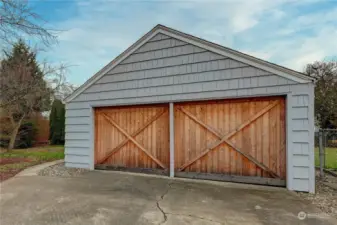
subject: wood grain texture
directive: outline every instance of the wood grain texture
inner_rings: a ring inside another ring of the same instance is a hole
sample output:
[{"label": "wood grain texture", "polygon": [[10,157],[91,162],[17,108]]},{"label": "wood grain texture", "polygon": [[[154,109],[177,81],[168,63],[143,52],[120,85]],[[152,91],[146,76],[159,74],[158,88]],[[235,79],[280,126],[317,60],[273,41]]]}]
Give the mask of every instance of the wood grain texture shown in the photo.
[{"label": "wood grain texture", "polygon": [[169,164],[169,130],[168,105],[147,105],[143,106],[119,107],[104,107],[95,109],[95,165],[102,163],[118,167],[137,168],[168,168]]},{"label": "wood grain texture", "polygon": [[[163,168],[165,169],[166,168],[162,162],[160,161],[152,154],[140,144],[131,136],[114,121],[108,116],[104,113],[102,114],[107,121],[116,128],[117,128],[119,132],[120,132],[124,135],[131,141],[148,156],[155,162]],[[130,150],[128,150],[124,152],[124,155],[127,157],[125,158],[130,158],[129,156]],[[130,148],[130,144],[128,142],[127,149]],[[131,121],[130,118],[127,118],[127,121]],[[126,123],[128,126],[129,127],[131,123]],[[152,135],[148,135],[150,136],[147,138],[153,137]],[[155,149],[156,149],[155,145],[154,148]],[[150,145],[152,144],[151,142]],[[152,163],[153,165],[153,162]]]},{"label": "wood grain texture", "polygon": [[[175,169],[178,171],[216,173],[244,176],[253,176],[285,179],[286,174],[285,155],[285,101],[283,97],[270,97],[266,98],[257,98],[184,103],[175,104],[175,127],[176,139],[183,140],[175,142]],[[192,120],[195,125],[192,125]]]}]

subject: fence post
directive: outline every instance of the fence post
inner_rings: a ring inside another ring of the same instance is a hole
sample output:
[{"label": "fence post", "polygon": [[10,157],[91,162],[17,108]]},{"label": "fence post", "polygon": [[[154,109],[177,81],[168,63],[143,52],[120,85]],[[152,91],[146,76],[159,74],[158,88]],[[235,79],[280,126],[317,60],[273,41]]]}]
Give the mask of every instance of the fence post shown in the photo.
[{"label": "fence post", "polygon": [[324,159],[323,144],[323,132],[321,129],[319,132],[319,154],[320,170],[320,177],[323,177],[324,176],[323,167]]},{"label": "fence post", "polygon": [[323,155],[324,153],[323,162],[323,168],[326,168],[326,153],[325,155],[326,148],[328,145],[328,140],[327,136],[329,131],[324,129],[322,130],[323,132],[323,139],[324,137],[323,142]]}]

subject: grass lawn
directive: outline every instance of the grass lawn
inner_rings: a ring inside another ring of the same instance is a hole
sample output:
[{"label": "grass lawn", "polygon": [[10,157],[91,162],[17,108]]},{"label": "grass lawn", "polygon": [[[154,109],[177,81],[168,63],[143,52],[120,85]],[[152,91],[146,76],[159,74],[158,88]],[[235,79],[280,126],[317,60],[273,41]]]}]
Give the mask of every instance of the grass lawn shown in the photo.
[{"label": "grass lawn", "polygon": [[[327,148],[329,147],[325,148],[325,152],[326,156],[325,157],[326,163],[326,168],[333,169],[337,169],[337,148]],[[315,148],[315,166],[319,166],[319,149],[317,148]]]},{"label": "grass lawn", "polygon": [[40,147],[24,149],[16,149],[6,152],[0,153],[0,182],[9,178],[13,176],[22,170],[28,167],[45,162],[52,161],[64,158],[64,146],[43,146],[45,147]]}]

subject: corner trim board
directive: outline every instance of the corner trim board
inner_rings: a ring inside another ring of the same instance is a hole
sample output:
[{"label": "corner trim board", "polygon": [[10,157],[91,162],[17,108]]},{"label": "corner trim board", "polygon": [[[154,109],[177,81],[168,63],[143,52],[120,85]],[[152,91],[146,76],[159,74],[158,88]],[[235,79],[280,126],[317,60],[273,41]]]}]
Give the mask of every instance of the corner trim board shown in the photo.
[{"label": "corner trim board", "polygon": [[92,107],[90,107],[90,126],[89,130],[90,132],[89,136],[90,146],[89,150],[90,160],[89,164],[90,168],[90,170],[94,170],[95,151],[95,132],[95,125],[94,108]]},{"label": "corner trim board", "polygon": [[291,150],[292,144],[292,138],[291,140],[292,134],[292,120],[290,112],[292,110],[290,110],[292,105],[291,102],[292,93],[291,92],[286,95],[286,147],[286,172],[286,186],[288,190],[293,190],[293,181],[292,183],[293,177],[292,168],[293,164],[292,159],[292,154]]}]

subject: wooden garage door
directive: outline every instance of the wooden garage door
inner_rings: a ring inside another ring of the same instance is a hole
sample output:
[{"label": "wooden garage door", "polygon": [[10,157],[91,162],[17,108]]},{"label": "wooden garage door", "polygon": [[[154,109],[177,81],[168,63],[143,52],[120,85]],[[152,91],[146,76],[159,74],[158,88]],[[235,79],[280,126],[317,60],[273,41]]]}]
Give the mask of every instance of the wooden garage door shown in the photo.
[{"label": "wooden garage door", "polygon": [[159,168],[166,169],[169,164],[169,136],[168,105],[149,106],[117,107],[95,108],[95,165],[101,164],[119,167],[136,168]]},{"label": "wooden garage door", "polygon": [[285,102],[283,97],[274,97],[272,98],[262,98],[248,99],[228,100],[175,104],[175,169],[177,173],[182,172],[214,173],[254,177],[260,177],[275,178],[284,180],[286,175],[285,120]]}]

